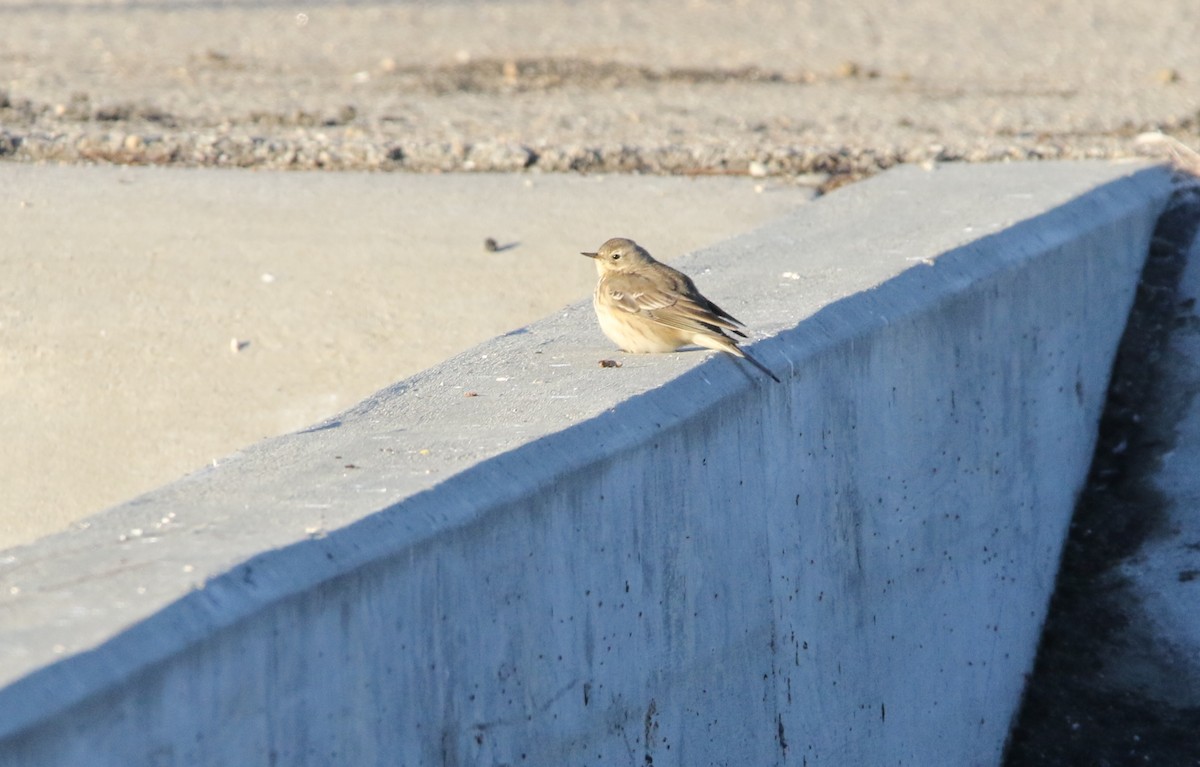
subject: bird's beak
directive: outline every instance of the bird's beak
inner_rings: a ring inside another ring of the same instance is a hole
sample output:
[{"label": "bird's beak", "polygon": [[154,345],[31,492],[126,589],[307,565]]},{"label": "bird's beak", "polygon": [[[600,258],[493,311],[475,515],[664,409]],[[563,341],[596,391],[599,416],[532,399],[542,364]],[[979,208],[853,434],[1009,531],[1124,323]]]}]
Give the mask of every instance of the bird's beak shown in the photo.
[{"label": "bird's beak", "polygon": [[583,255],[590,258],[595,258],[599,255],[598,254],[597,252],[581,252],[581,255]]}]

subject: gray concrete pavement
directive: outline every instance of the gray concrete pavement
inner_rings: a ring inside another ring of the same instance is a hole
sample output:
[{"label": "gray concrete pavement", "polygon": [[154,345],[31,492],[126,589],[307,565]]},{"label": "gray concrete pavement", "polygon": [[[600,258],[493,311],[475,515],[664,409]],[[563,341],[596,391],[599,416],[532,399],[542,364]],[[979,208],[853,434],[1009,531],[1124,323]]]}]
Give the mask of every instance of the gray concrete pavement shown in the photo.
[{"label": "gray concrete pavement", "polygon": [[88,525],[2,554],[0,579],[0,764],[126,764],[166,755],[188,764],[436,762],[622,763],[626,762],[870,764],[986,764],[997,760],[1030,665],[1070,515],[1089,463],[1110,367],[1159,211],[1172,189],[1165,171],[1125,165],[1049,163],[900,171],[840,191],[752,233],[682,260],[704,289],[755,330],[754,353],[785,381],[778,386],[726,356],[701,353],[623,357],[619,369],[596,365],[609,351],[586,301],[416,375],[323,424],[249,448],[220,465],[88,520]]}]

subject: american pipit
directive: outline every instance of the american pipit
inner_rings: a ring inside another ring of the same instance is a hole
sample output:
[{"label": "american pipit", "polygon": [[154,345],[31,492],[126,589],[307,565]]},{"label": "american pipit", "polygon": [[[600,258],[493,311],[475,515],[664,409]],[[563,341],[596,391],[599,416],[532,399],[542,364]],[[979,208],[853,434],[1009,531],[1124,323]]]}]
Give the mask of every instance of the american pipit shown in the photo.
[{"label": "american pipit", "polygon": [[744,338],[743,324],[701,294],[688,276],[656,260],[644,249],[628,238],[613,238],[605,242],[598,251],[581,253],[594,260],[600,277],[594,295],[594,306],[601,329],[622,350],[633,353],[670,352],[687,345],[695,345],[728,353],[747,360],[778,383],[778,378],[760,362],[746,353],[728,333]]}]

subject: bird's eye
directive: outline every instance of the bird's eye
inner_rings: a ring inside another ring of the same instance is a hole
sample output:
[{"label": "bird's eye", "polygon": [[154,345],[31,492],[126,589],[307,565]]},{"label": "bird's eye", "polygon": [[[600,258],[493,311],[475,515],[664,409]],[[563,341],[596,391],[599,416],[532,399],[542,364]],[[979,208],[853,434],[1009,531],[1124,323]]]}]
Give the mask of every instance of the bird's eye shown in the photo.
[{"label": "bird's eye", "polygon": [[612,259],[614,260],[618,260],[622,257],[620,252],[616,252],[612,254]]}]

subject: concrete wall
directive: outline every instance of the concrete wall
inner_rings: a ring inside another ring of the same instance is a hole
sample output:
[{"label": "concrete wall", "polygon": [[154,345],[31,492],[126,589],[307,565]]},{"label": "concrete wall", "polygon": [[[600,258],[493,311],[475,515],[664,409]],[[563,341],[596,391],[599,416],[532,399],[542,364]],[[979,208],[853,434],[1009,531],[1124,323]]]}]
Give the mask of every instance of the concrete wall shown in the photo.
[{"label": "concrete wall", "polygon": [[[583,303],[399,384],[328,423],[254,447],[221,465],[93,518],[89,527],[0,554],[0,765],[388,764],[981,765],[996,763],[1033,654],[1072,506],[1087,469],[1109,370],[1153,226],[1171,187],[1165,171],[1134,166],[1051,164],[899,170],[836,193],[777,223],[698,253],[685,264],[705,292],[768,336],[753,351],[785,381],[779,386],[733,359],[700,353],[628,358],[608,349]],[[599,368],[601,357],[622,358],[622,368]]]}]

